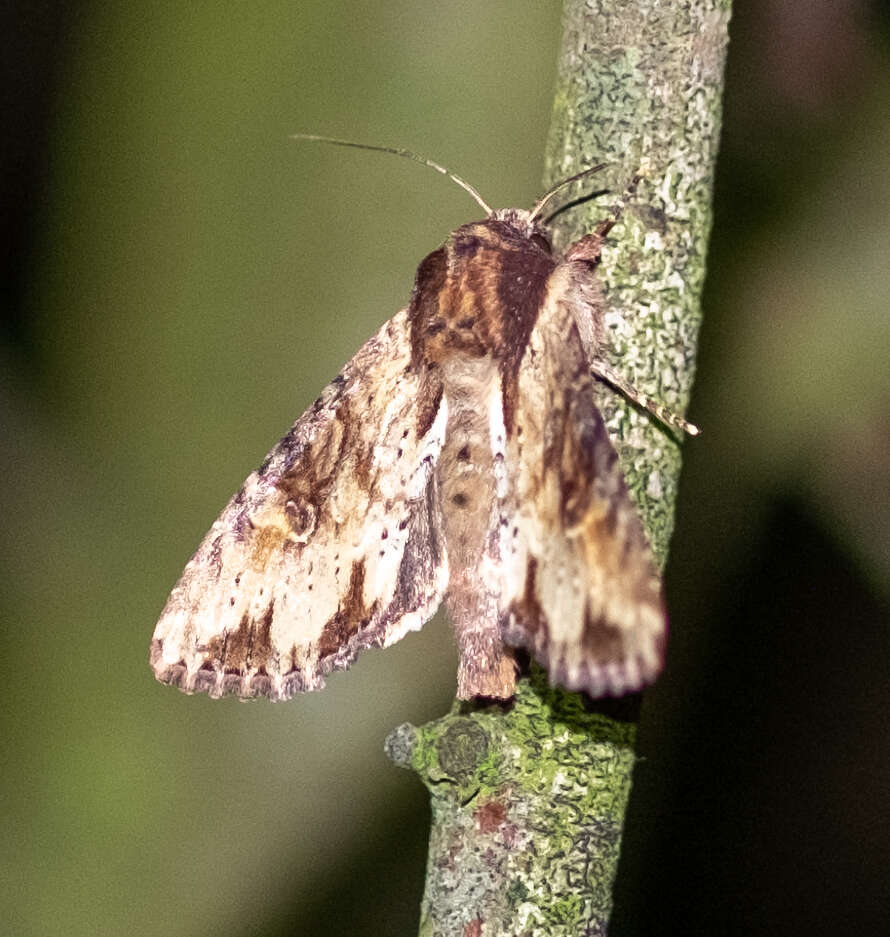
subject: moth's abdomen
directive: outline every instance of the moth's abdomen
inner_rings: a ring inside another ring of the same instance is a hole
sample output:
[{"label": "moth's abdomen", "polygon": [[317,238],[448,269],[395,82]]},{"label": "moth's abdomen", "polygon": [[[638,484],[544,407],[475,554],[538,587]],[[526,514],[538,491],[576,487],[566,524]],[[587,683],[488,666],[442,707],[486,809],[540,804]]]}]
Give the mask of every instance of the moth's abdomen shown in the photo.
[{"label": "moth's abdomen", "polygon": [[449,582],[446,599],[459,647],[458,697],[469,698],[474,696],[509,697],[514,691],[515,677],[512,659],[501,641],[498,605],[498,583],[491,575],[491,548],[499,514],[499,478],[503,469],[504,432],[502,419],[499,371],[493,359],[454,357],[443,372],[449,419],[437,472],[444,537],[449,559]]},{"label": "moth's abdomen", "polygon": [[447,363],[442,372],[445,396],[448,402],[448,414],[444,445],[436,471],[442,509],[444,531],[452,579],[459,571],[477,567],[490,527],[491,517],[496,498],[495,463],[503,449],[502,433],[492,429],[491,409],[500,405],[498,370],[493,359],[458,356]]}]

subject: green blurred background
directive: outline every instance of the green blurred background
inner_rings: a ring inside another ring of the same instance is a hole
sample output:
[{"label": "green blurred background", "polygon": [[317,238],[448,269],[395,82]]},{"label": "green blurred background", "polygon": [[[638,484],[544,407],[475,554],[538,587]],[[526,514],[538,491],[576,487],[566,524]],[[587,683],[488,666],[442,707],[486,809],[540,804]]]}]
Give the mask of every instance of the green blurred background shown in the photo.
[{"label": "green blurred background", "polygon": [[[381,744],[390,727],[441,715],[454,692],[455,654],[441,618],[386,653],[370,653],[322,692],[281,705],[188,698],[153,682],[147,663],[148,640],[167,593],[203,533],[246,474],[366,337],[407,300],[416,262],[477,210],[462,191],[429,171],[387,157],[294,144],[287,134],[302,130],[414,147],[463,174],[496,206],[528,206],[539,192],[560,27],[556,1],[300,3],[7,3],[2,14],[4,294],[6,315],[0,348],[2,693],[2,843],[0,931],[14,935],[401,935],[416,932],[426,850],[427,799],[417,779],[387,763]],[[688,445],[669,581],[673,636],[666,675],[645,699],[637,777],[620,872],[613,935],[890,933],[887,884],[890,865],[890,311],[890,21],[884,7],[858,0],[751,0],[735,10],[700,367],[691,414],[705,434]]]}]

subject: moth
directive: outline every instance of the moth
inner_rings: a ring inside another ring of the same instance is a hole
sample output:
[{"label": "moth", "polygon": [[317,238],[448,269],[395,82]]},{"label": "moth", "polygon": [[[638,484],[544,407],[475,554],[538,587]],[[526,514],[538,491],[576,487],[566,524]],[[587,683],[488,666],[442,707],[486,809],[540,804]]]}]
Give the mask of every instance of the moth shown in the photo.
[{"label": "moth", "polygon": [[485,213],[484,219],[461,226],[419,264],[409,303],[370,338],[247,479],[213,525],[174,587],[154,632],[149,656],[157,679],[188,692],[280,699],[322,687],[327,673],[348,667],[363,649],[390,645],[427,622],[444,600],[459,646],[457,697],[510,698],[516,683],[515,648],[523,648],[546,668],[551,681],[596,697],[631,692],[654,680],[662,665],[667,624],[659,573],[593,395],[593,376],[605,379],[668,424],[694,433],[696,429],[632,387],[601,357],[603,298],[596,274],[604,239],[618,212],[556,256],[541,214],[556,191],[603,166],[581,172],[548,192],[531,210],[492,210],[471,185],[440,166],[406,151],[322,138],[327,142],[397,153],[440,170],[472,194]]}]

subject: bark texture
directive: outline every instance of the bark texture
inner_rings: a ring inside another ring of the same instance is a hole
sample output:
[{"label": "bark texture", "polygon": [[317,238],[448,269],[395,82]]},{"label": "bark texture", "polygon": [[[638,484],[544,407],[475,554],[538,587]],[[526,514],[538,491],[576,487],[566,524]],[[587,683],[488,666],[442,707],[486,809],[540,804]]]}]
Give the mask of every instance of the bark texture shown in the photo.
[{"label": "bark texture", "polygon": [[[566,0],[551,134],[547,145],[546,186],[602,160],[610,164],[601,177],[594,176],[565,194],[564,205],[596,189],[609,189],[601,197],[566,207],[552,221],[556,243],[563,246],[600,223],[639,168],[645,174],[610,236],[600,271],[606,294],[605,325],[607,358],[627,380],[680,413],[685,410],[693,377],[718,137],[730,0]],[[420,932],[423,937],[562,937],[605,934],[634,759],[635,724],[611,717],[612,705],[590,713],[580,697],[548,688],[545,674],[533,669],[510,706],[455,705],[450,714],[423,727],[401,726],[387,740],[387,750],[396,763],[415,769],[431,792],[433,822]],[[673,525],[681,446],[673,434],[603,384],[596,394],[659,562],[664,564]]]}]

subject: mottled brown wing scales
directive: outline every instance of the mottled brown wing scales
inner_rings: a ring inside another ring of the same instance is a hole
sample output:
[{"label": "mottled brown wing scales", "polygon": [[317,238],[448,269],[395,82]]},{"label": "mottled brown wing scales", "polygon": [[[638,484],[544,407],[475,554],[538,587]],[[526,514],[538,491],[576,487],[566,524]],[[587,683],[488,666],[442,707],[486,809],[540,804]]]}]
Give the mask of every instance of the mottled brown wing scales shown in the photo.
[{"label": "mottled brown wing scales", "polygon": [[532,213],[505,209],[459,229],[419,266],[410,305],[370,339],[233,497],[191,560],[168,600],[152,641],[151,661],[158,678],[190,692],[283,698],[322,686],[327,672],[348,666],[363,648],[388,645],[427,620],[445,596],[460,645],[459,695],[509,696],[515,684],[512,657],[503,644],[526,647],[547,668],[551,681],[598,696],[633,691],[655,678],[661,667],[666,625],[659,574],[594,398],[591,371],[602,336],[601,295],[592,271],[599,259],[602,232],[573,246],[561,261],[553,257]]},{"label": "mottled brown wing scales", "polygon": [[626,489],[615,452],[593,400],[593,388],[583,345],[569,307],[551,297],[544,305],[518,374],[515,429],[507,444],[508,470],[513,483],[504,505],[500,548],[503,568],[502,629],[506,642],[526,648],[547,668],[551,681],[598,696],[630,692],[651,681],[660,670],[666,621],[659,578],[638,514]]},{"label": "mottled brown wing scales", "polygon": [[[420,628],[440,603],[448,577],[433,470],[443,442],[446,411],[440,393],[432,404],[413,367],[406,312],[389,321],[359,352],[250,477],[213,526],[176,585],[158,623],[151,649],[151,663],[159,679],[188,691],[286,699],[296,692],[320,688],[328,671],[349,666],[361,649],[392,644],[408,631]],[[421,419],[419,405],[428,403]]]}]

